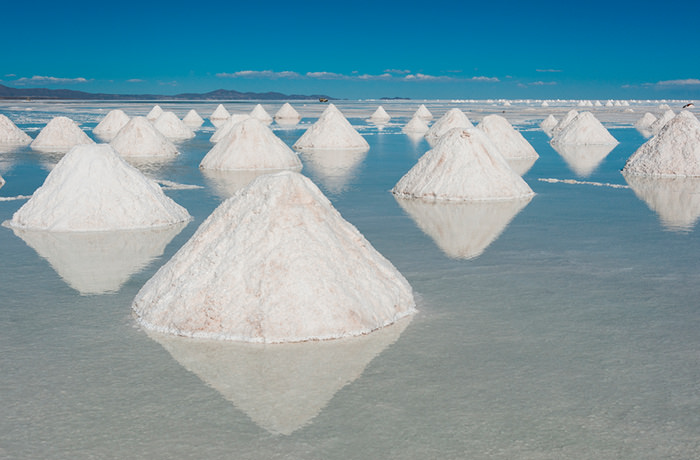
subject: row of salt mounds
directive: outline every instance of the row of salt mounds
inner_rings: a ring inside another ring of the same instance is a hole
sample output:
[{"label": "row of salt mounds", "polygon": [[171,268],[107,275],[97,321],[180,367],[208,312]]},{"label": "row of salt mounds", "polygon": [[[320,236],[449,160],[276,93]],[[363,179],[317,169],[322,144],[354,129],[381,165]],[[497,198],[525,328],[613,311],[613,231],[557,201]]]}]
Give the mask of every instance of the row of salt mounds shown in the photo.
[{"label": "row of salt mounds", "polygon": [[252,117],[233,126],[229,134],[212,148],[201,161],[200,168],[207,169],[224,170],[285,169],[293,169],[300,170],[302,165],[297,155],[263,123]]},{"label": "row of salt mounds", "polygon": [[579,114],[569,123],[555,135],[551,141],[552,144],[565,145],[614,145],[619,143],[591,112],[583,112]]},{"label": "row of salt mounds", "polygon": [[465,114],[458,108],[449,109],[426,133],[425,137],[428,141],[436,142],[442,135],[455,128],[473,128],[474,126]]},{"label": "row of salt mounds", "polygon": [[13,228],[59,231],[102,231],[145,228],[165,226],[190,220],[188,212],[165,195],[159,186],[127,163],[107,144],[77,145],[63,157],[47,177],[43,185],[35,191],[30,200],[21,207],[7,224]]},{"label": "row of salt mounds", "polygon": [[151,110],[146,116],[146,118],[150,121],[154,121],[163,113],[163,109],[158,105],[155,105]]},{"label": "row of salt mounds", "polygon": [[647,129],[649,130],[651,134],[655,135],[660,132],[665,125],[677,115],[672,111],[672,110],[668,109],[659,116],[653,123],[649,125]]},{"label": "row of salt mounds", "polygon": [[424,120],[428,121],[432,120],[433,116],[433,114],[428,110],[424,104],[421,104],[414,114],[414,116],[418,116]]},{"label": "row of salt mounds", "polygon": [[52,119],[40,132],[31,144],[31,148],[35,150],[49,152],[66,152],[77,145],[90,144],[94,144],[94,141],[88,137],[74,121],[66,117],[60,116]]},{"label": "row of salt mounds", "polygon": [[153,122],[153,126],[162,134],[167,138],[171,140],[181,140],[193,138],[195,135],[193,131],[179,119],[175,113],[169,111],[165,111]]},{"label": "row of salt mounds", "polygon": [[275,114],[274,118],[277,122],[279,120],[286,121],[300,121],[301,117],[297,110],[295,110],[291,104],[286,101],[279,110]]},{"label": "row of salt mounds", "polygon": [[409,134],[425,134],[429,129],[428,125],[424,119],[416,115],[414,115],[408,123],[402,128],[402,132]]},{"label": "row of salt mounds", "polygon": [[4,115],[0,114],[0,145],[13,145],[20,146],[29,144],[32,142],[32,138],[14,124],[9,118]]},{"label": "row of salt mounds", "polygon": [[477,127],[486,133],[489,138],[505,159],[539,158],[539,156],[530,143],[524,138],[520,132],[516,131],[506,118],[498,115],[489,115],[484,117]]},{"label": "row of salt mounds", "polygon": [[125,112],[119,109],[114,109],[109,112],[93,130],[93,134],[106,141],[111,141],[121,129],[129,122],[130,118]]},{"label": "row of salt mounds", "polygon": [[475,128],[455,128],[440,138],[434,148],[423,155],[412,169],[401,178],[391,191],[395,195],[406,198],[419,198],[427,200],[464,201],[491,200],[504,200],[531,197],[534,193],[523,179],[513,171],[499,151],[484,132]]},{"label": "row of salt mounds", "polygon": [[223,124],[229,119],[231,115],[223,105],[219,104],[215,110],[212,113],[209,118],[212,123],[216,128]]},{"label": "row of salt mounds", "polygon": [[391,118],[391,116],[386,112],[381,104],[369,118],[369,121],[382,123],[383,122],[388,122]]},{"label": "row of salt mounds", "polygon": [[365,139],[356,131],[342,113],[331,102],[319,118],[296,142],[293,146],[294,149],[301,150],[322,150],[329,149],[360,150],[364,151],[369,149],[369,145]]},{"label": "row of salt mounds", "polygon": [[700,123],[690,111],[682,111],[664,126],[659,133],[640,147],[627,161],[622,172],[626,174],[650,176],[700,176]]},{"label": "row of salt mounds", "polygon": [[217,143],[226,137],[231,131],[234,126],[239,123],[252,117],[248,114],[232,114],[229,119],[219,126],[215,132],[210,138],[210,142]]},{"label": "row of salt mounds", "polygon": [[199,128],[204,122],[204,120],[194,109],[190,109],[182,120],[183,123],[190,128],[193,129]]},{"label": "row of salt mounds", "polygon": [[270,124],[273,120],[273,119],[261,104],[257,104],[250,112],[250,117],[254,118],[265,124]]},{"label": "row of salt mounds", "polygon": [[411,286],[389,261],[376,251],[354,226],[345,221],[319,189],[307,178],[298,173],[283,172],[277,174],[261,176],[222,204],[210,215],[186,244],[148,281],[137,295],[132,306],[138,322],[146,328],[160,332],[196,337],[270,343],[330,339],[366,334],[416,312]]},{"label": "row of salt mounds", "polygon": [[170,141],[153,126],[153,124],[144,117],[133,117],[119,132],[111,142],[110,144],[122,157],[129,158],[133,157],[138,158],[146,157],[155,158],[168,158],[176,156],[178,152],[174,144]]}]

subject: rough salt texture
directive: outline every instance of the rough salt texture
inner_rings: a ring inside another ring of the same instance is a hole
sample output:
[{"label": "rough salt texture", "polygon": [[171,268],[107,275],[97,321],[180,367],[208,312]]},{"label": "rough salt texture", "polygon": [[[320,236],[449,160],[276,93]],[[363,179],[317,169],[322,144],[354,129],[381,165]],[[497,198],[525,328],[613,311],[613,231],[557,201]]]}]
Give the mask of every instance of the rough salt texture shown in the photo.
[{"label": "rough salt texture", "polygon": [[555,126],[551,130],[552,137],[558,133],[562,130],[575,119],[579,115],[578,111],[571,109]]},{"label": "rough salt texture", "polygon": [[554,127],[558,124],[558,120],[551,113],[548,117],[543,120],[540,124],[540,126],[546,134],[551,135],[551,133]]},{"label": "rough salt texture", "polygon": [[35,150],[51,152],[66,152],[76,145],[89,144],[94,144],[94,141],[87,136],[74,121],[66,117],[60,116],[52,119],[40,132],[31,144],[31,148]]},{"label": "rough salt texture", "polygon": [[648,126],[648,130],[653,134],[659,133],[662,129],[669,121],[675,117],[675,113],[669,109],[662,114],[652,123]]},{"label": "rough salt texture", "polygon": [[26,145],[31,143],[32,141],[31,137],[29,136],[16,126],[9,118],[4,115],[0,114],[0,145]]},{"label": "rough salt texture", "polygon": [[250,117],[255,118],[260,121],[267,124],[272,123],[273,119],[269,114],[263,107],[261,104],[257,104],[250,113]]},{"label": "rough salt texture", "polygon": [[405,133],[415,133],[422,134],[426,133],[429,129],[428,125],[424,119],[416,115],[414,115],[411,119],[401,130]]},{"label": "rough salt texture", "polygon": [[217,143],[229,135],[235,125],[243,121],[252,118],[247,114],[232,114],[229,119],[219,126],[215,133],[210,137],[210,142]]},{"label": "rough salt texture", "polygon": [[591,112],[582,112],[556,134],[554,136],[551,142],[552,144],[567,145],[614,145],[619,143],[596,118]]},{"label": "rough salt texture", "polygon": [[427,121],[432,120],[433,116],[431,112],[428,110],[424,104],[421,104],[413,116],[417,116]]},{"label": "rough salt texture", "polygon": [[110,111],[93,130],[93,134],[106,141],[110,141],[114,138],[121,128],[127,124],[130,118],[125,112],[119,109],[115,109]]},{"label": "rough salt texture", "polygon": [[441,137],[435,147],[424,154],[407,174],[403,176],[392,190],[395,195],[406,198],[419,198],[429,200],[468,201],[485,200],[500,200],[531,197],[534,193],[523,179],[512,170],[506,161],[484,132],[475,128],[456,128]]},{"label": "rough salt texture", "polygon": [[169,111],[165,111],[153,122],[153,126],[167,138],[173,140],[179,140],[190,139],[195,136],[194,132],[178,118],[176,114]]},{"label": "rough salt texture", "polygon": [[648,176],[700,176],[700,123],[694,115],[688,111],[682,111],[665,125],[659,133],[644,144],[628,159],[623,169],[623,173],[628,174]]},{"label": "rough salt texture", "polygon": [[177,148],[144,117],[133,117],[121,131],[117,135],[110,144],[122,157],[153,157],[166,158],[176,156],[178,153]]},{"label": "rough salt texture", "polygon": [[225,107],[221,104],[219,104],[215,110],[214,110],[210,116],[210,120],[227,120],[230,116],[230,114]]},{"label": "rough salt texture", "polygon": [[329,339],[365,334],[394,322],[416,311],[411,286],[389,261],[376,251],[357,229],[342,218],[329,201],[311,181],[298,173],[284,172],[260,177],[218,207],[189,240],[144,286],[137,295],[132,306],[139,323],[148,329],[185,336],[269,343]]},{"label": "rough salt texture", "polygon": [[300,114],[291,106],[288,102],[283,104],[281,108],[277,111],[274,117],[275,120],[300,120],[301,118]]},{"label": "rough salt texture", "polygon": [[375,111],[370,117],[369,119],[370,121],[381,122],[386,122],[390,120],[391,116],[387,113],[383,107],[384,106],[379,106]]},{"label": "rough salt texture", "polygon": [[539,156],[535,150],[523,136],[517,131],[513,127],[504,117],[497,115],[489,115],[484,117],[477,127],[486,133],[488,137],[506,159],[533,158],[538,158]]},{"label": "rough salt texture", "polygon": [[369,150],[369,144],[352,126],[340,111],[336,108],[334,104],[329,104],[317,121],[297,140],[293,147],[298,150],[335,149]]},{"label": "rough salt texture", "polygon": [[638,130],[644,130],[649,128],[657,119],[652,113],[646,112],[643,117],[636,121],[634,125]]},{"label": "rough salt texture", "polygon": [[147,120],[153,121],[157,119],[163,112],[162,108],[158,105],[155,105],[151,110],[146,116]]},{"label": "rough salt texture", "polygon": [[473,128],[473,125],[465,114],[459,108],[454,108],[447,111],[425,134],[425,138],[433,142],[438,140],[442,135],[455,128]]},{"label": "rough salt texture", "polygon": [[204,119],[192,108],[185,116],[182,120],[185,125],[191,128],[198,128],[204,123]]},{"label": "rough salt texture", "polygon": [[250,118],[234,125],[229,134],[209,151],[200,163],[200,167],[205,169],[228,170],[273,169],[301,169],[302,165],[296,153],[291,149],[266,126],[256,118]]},{"label": "rough salt texture", "polygon": [[17,228],[57,231],[101,231],[144,228],[164,226],[190,220],[188,212],[165,195],[158,185],[126,162],[107,144],[76,146],[62,158],[46,179],[43,185],[34,192],[31,199],[16,212],[8,225]]}]

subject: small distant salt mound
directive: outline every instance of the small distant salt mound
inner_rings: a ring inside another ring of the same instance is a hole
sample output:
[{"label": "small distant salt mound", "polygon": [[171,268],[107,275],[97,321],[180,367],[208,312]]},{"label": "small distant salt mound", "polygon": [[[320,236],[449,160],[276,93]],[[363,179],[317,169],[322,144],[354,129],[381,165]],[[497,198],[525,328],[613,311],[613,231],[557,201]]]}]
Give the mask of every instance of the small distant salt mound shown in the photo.
[{"label": "small distant salt mound", "polygon": [[641,146],[627,161],[623,169],[623,174],[629,174],[647,176],[700,176],[700,123],[694,115],[687,111],[682,111],[668,122],[657,135]]},{"label": "small distant salt mound", "polygon": [[317,121],[296,141],[293,148],[299,150],[333,150],[337,149],[350,150],[369,150],[369,144],[352,126],[342,113],[336,108],[334,104],[329,104]]},{"label": "small distant salt mound", "polygon": [[581,100],[578,104],[579,107],[586,107],[591,106],[593,105],[591,101],[585,100]]},{"label": "small distant salt mound", "polygon": [[511,105],[511,103],[510,102],[506,100],[506,101],[503,102],[503,106],[506,107],[510,107]]},{"label": "small distant salt mound", "polygon": [[2,176],[0,176],[0,189],[6,182]]},{"label": "small distant salt mound", "polygon": [[115,109],[110,111],[93,130],[93,134],[106,141],[110,141],[114,138],[121,128],[127,124],[130,118],[125,112],[119,109]]},{"label": "small distant salt mound", "polygon": [[89,144],[94,144],[94,141],[87,136],[74,121],[66,117],[60,116],[52,119],[40,132],[31,144],[31,148],[38,151],[55,152],[66,152],[76,145]]},{"label": "small distant salt mound", "polygon": [[591,112],[582,112],[567,125],[555,135],[551,141],[552,144],[567,145],[613,145],[619,143],[597,119]]},{"label": "small distant salt mound", "polygon": [[266,124],[272,123],[273,119],[269,114],[263,107],[261,104],[257,104],[250,113],[250,117],[254,118]]},{"label": "small distant salt mound", "polygon": [[465,114],[459,108],[454,108],[449,110],[437,121],[433,125],[425,134],[425,138],[433,142],[449,131],[455,128],[473,128],[473,125]]},{"label": "small distant salt mound", "polygon": [[596,100],[593,105],[596,107],[602,107],[603,105],[600,101]]},{"label": "small distant salt mound", "polygon": [[258,120],[252,117],[233,126],[229,134],[209,151],[200,163],[200,167],[206,169],[227,170],[278,169],[301,169],[302,165],[296,153],[291,149],[266,126]]},{"label": "small distant salt mound", "polygon": [[195,129],[199,127],[204,123],[204,119],[193,109],[191,109],[182,120],[184,124],[191,128],[191,129]]},{"label": "small distant salt mound", "polygon": [[369,120],[375,122],[386,122],[390,120],[391,116],[386,112],[384,108],[380,105],[370,117]]},{"label": "small distant salt mound", "polygon": [[153,121],[157,119],[163,112],[163,110],[159,105],[155,105],[151,110],[146,116],[146,117],[149,121]]},{"label": "small distant salt mound", "polygon": [[613,107],[614,105],[613,101],[612,100],[608,100],[605,105],[607,107]]},{"label": "small distant salt mound", "polygon": [[547,101],[543,101],[541,105],[541,107],[549,107],[549,103]]},{"label": "small distant salt mound", "polygon": [[153,126],[167,138],[173,140],[179,140],[190,139],[195,136],[194,132],[178,118],[176,114],[169,111],[165,111],[153,122]]},{"label": "small distant salt mound", "polygon": [[392,190],[395,195],[406,198],[419,198],[429,200],[468,201],[487,200],[500,200],[524,198],[534,195],[527,183],[511,169],[506,161],[484,132],[475,128],[456,128],[443,135],[433,149],[425,153],[411,170],[402,177]]},{"label": "small distant salt mound", "polygon": [[268,343],[331,339],[365,334],[388,325],[416,311],[411,286],[389,261],[376,251],[366,239],[333,208],[332,204],[308,178],[291,171],[260,177],[218,207],[189,240],[144,286],[135,298],[132,307],[140,324],[147,329],[184,336]]},{"label": "small distant salt mound", "polygon": [[123,157],[156,157],[163,158],[172,157],[178,154],[177,148],[144,117],[133,117],[109,144]]},{"label": "small distant salt mound", "polygon": [[25,145],[30,144],[32,141],[31,137],[29,136],[16,126],[9,118],[4,115],[0,114],[0,145],[6,146]]},{"label": "small distant salt mound", "polygon": [[275,120],[279,120],[288,121],[295,120],[297,121],[301,119],[300,115],[293,107],[290,103],[286,102],[282,106],[276,113],[274,117]]},{"label": "small distant salt mound", "polygon": [[667,111],[671,109],[669,105],[667,104],[660,104],[658,107],[659,110],[662,110]]},{"label": "small distant salt mound", "polygon": [[555,125],[551,130],[551,136],[553,136],[563,129],[580,114],[576,110],[572,109]]},{"label": "small distant salt mound", "polygon": [[230,118],[230,114],[222,104],[219,104],[215,110],[212,113],[209,118],[212,123],[215,127],[218,127],[226,122]]},{"label": "small distant salt mound", "polygon": [[557,124],[559,123],[558,120],[551,113],[548,117],[543,120],[540,124],[540,126],[545,133],[551,136],[552,131]]},{"label": "small distant salt mound", "polygon": [[252,118],[247,114],[232,114],[228,120],[224,124],[220,125],[214,134],[210,137],[210,142],[214,143],[218,143],[227,136],[235,125],[247,119]]},{"label": "small distant salt mound", "polygon": [[535,150],[523,136],[517,131],[513,127],[506,118],[498,115],[489,115],[484,117],[477,127],[486,133],[488,137],[506,159],[533,158],[538,158],[539,156]]},{"label": "small distant salt mound", "polygon": [[648,126],[648,130],[653,134],[659,133],[664,126],[672,119],[677,115],[673,111],[668,109],[656,119],[653,123]]},{"label": "small distant salt mound", "polygon": [[633,125],[639,130],[645,130],[649,128],[657,119],[652,113],[646,112],[643,117],[642,117]]},{"label": "small distant salt mound", "polygon": [[157,227],[170,225],[189,220],[188,212],[165,195],[157,184],[127,163],[107,144],[79,145],[67,153],[50,173],[42,186],[35,191],[31,199],[18,210],[7,224],[15,228],[55,231],[103,231]]},{"label": "small distant salt mound", "polygon": [[416,115],[414,115],[411,119],[401,130],[405,133],[415,133],[422,134],[426,133],[429,129],[429,127],[425,120]]},{"label": "small distant salt mound", "polygon": [[417,116],[427,121],[432,120],[433,116],[433,114],[428,110],[424,104],[421,104],[414,114],[414,116]]}]

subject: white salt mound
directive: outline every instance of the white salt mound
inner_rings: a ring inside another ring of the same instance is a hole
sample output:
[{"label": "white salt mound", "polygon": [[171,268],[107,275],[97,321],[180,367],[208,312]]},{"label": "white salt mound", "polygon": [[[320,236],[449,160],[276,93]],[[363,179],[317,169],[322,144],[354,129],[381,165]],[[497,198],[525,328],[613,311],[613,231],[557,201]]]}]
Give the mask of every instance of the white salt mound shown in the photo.
[{"label": "white salt mound", "polygon": [[55,231],[102,231],[145,228],[165,226],[189,220],[188,212],[165,195],[157,184],[127,163],[107,144],[77,145],[64,156],[50,173],[42,186],[35,191],[31,199],[18,210],[7,224],[15,228]]},{"label": "white salt mound", "polygon": [[248,119],[251,118],[249,114],[232,114],[228,120],[218,127],[214,134],[210,137],[210,142],[217,143],[226,137],[230,133],[232,129],[236,124]]},{"label": "white salt mound", "polygon": [[431,141],[435,141],[449,131],[455,128],[473,128],[473,125],[465,114],[459,108],[454,108],[447,111],[425,134],[425,138]]},{"label": "white salt mound", "polygon": [[2,176],[0,176],[0,189],[6,182]]},{"label": "white salt mound", "polygon": [[296,141],[293,148],[299,150],[333,150],[337,149],[358,150],[369,150],[369,144],[352,126],[340,111],[336,108],[334,104],[329,104],[317,121]]},{"label": "white salt mound", "polygon": [[428,110],[424,104],[421,104],[414,114],[414,116],[417,116],[427,121],[432,120],[433,116],[431,112]]},{"label": "white salt mound", "polygon": [[172,157],[178,154],[176,147],[162,134],[156,129],[150,121],[143,117],[133,117],[109,144],[123,157],[154,157],[163,158]]},{"label": "white salt mound", "polygon": [[291,149],[266,126],[258,120],[252,117],[233,126],[229,134],[209,151],[200,163],[200,167],[205,169],[230,170],[272,169],[276,170],[283,169],[301,169],[302,165],[296,153]]},{"label": "white salt mound", "polygon": [[192,108],[185,116],[182,120],[184,124],[193,129],[200,127],[204,123],[204,119]]},{"label": "white salt mound", "polygon": [[0,114],[0,145],[26,145],[31,143],[32,141],[31,137],[29,136],[16,126],[9,118],[4,115]]},{"label": "white salt mound", "polygon": [[110,111],[93,130],[93,134],[106,141],[110,141],[114,138],[121,128],[125,126],[131,118],[123,111],[119,109],[115,109]]},{"label": "white salt mound", "polygon": [[163,110],[159,105],[155,105],[151,110],[146,116],[146,117],[149,121],[153,121],[157,119],[163,112]]},{"label": "white salt mound", "polygon": [[264,123],[268,124],[272,122],[273,118],[269,114],[263,107],[261,104],[257,104],[250,113],[250,116]]},{"label": "white salt mound", "polygon": [[194,132],[178,118],[176,114],[169,111],[165,111],[153,122],[153,126],[167,138],[173,140],[179,140],[190,139],[195,136]]},{"label": "white salt mound", "polygon": [[370,116],[369,120],[371,121],[378,122],[386,122],[390,120],[391,116],[387,113],[383,107],[384,106],[378,106],[374,113]]},{"label": "white salt mound", "polygon": [[549,103],[547,101],[543,101],[541,105],[541,107],[549,107]]},{"label": "white salt mound", "polygon": [[210,120],[225,120],[229,118],[230,114],[222,104],[219,104],[215,110],[214,110],[210,116]]},{"label": "white salt mound", "polygon": [[540,127],[546,132],[544,133],[551,133],[552,129],[558,124],[558,120],[551,114],[540,123]]},{"label": "white salt mound", "polygon": [[648,126],[648,130],[653,134],[658,134],[666,124],[668,122],[676,116],[676,115],[672,110],[668,109],[662,114],[652,123]]},{"label": "white salt mound", "polygon": [[539,156],[535,150],[523,136],[517,131],[513,127],[506,118],[498,115],[489,115],[484,117],[477,127],[486,133],[488,137],[506,159],[533,158],[538,158]]},{"label": "white salt mound", "polygon": [[582,112],[561,130],[552,137],[551,144],[570,145],[613,145],[619,143],[597,119],[591,112]]},{"label": "white salt mound", "polygon": [[646,112],[643,117],[636,121],[634,125],[636,129],[643,130],[648,129],[657,119],[652,113]]},{"label": "white salt mound", "polygon": [[572,121],[578,116],[578,111],[571,109],[555,126],[551,130],[552,137],[553,136],[566,127]]},{"label": "white salt mound", "polygon": [[402,177],[392,190],[395,195],[406,198],[419,198],[427,200],[468,201],[485,200],[501,200],[531,197],[534,193],[523,179],[512,170],[505,159],[483,131],[473,128],[456,128],[443,135],[433,149],[425,153],[411,170]]},{"label": "white salt mound", "polygon": [[682,111],[666,124],[659,133],[644,144],[628,159],[623,169],[623,173],[628,174],[647,176],[680,176],[693,177],[700,176],[700,123],[690,111]]},{"label": "white salt mound", "polygon": [[284,172],[258,178],[231,198],[223,202],[199,228],[189,241],[148,281],[137,295],[132,307],[142,327],[160,332],[196,337],[270,343],[330,339],[369,333],[416,311],[411,286],[389,261],[376,251],[354,226],[343,219],[330,202],[310,180],[298,173]]},{"label": "white salt mound", "polygon": [[89,144],[94,144],[94,141],[87,136],[74,121],[66,117],[60,116],[52,119],[40,132],[31,144],[31,148],[35,150],[53,152],[66,152],[76,145]]},{"label": "white salt mound", "polygon": [[424,119],[416,115],[414,115],[411,119],[401,130],[405,133],[415,133],[422,134],[426,133],[429,129],[428,125]]},{"label": "white salt mound", "polygon": [[282,106],[276,113],[274,117],[275,120],[300,120],[301,118],[300,114],[292,107],[292,105],[287,102],[282,105]]}]

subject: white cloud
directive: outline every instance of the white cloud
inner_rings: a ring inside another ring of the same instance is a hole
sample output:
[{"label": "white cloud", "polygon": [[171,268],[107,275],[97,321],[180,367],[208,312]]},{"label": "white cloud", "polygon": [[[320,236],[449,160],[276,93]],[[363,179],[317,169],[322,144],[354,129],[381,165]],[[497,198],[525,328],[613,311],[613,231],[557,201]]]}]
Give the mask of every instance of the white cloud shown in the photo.
[{"label": "white cloud", "polygon": [[300,78],[301,76],[299,73],[291,71],[285,71],[277,72],[270,70],[257,71],[251,70],[244,70],[231,73],[217,73],[216,76],[222,78],[266,78],[270,79],[289,78]]},{"label": "white cloud", "polygon": [[400,74],[398,75],[410,74],[411,72],[410,70],[392,69],[385,69],[384,72],[386,74]]},{"label": "white cloud", "polygon": [[491,82],[499,82],[500,80],[496,77],[476,76],[473,77],[468,80],[474,81]]},{"label": "white cloud", "polygon": [[536,81],[529,84],[532,86],[550,86],[558,84],[556,83],[558,82],[550,81]]},{"label": "white cloud", "polygon": [[676,80],[672,80],[660,81],[655,84],[661,86],[695,86],[700,85],[700,79],[678,79]]},{"label": "white cloud", "polygon": [[126,80],[127,82],[132,83],[140,83],[145,81],[146,80],[135,78]]},{"label": "white cloud", "polygon": [[82,77],[74,78],[66,78],[47,76],[37,76],[35,75],[30,78],[24,77],[17,79],[14,83],[25,84],[31,84],[35,83],[44,84],[64,84],[79,83],[83,83],[91,81],[87,79]]},{"label": "white cloud", "polygon": [[9,74],[5,74],[5,77],[15,77],[18,75],[11,73]]},{"label": "white cloud", "polygon": [[536,69],[536,72],[543,73],[558,73],[563,71],[559,69],[558,69]]}]

